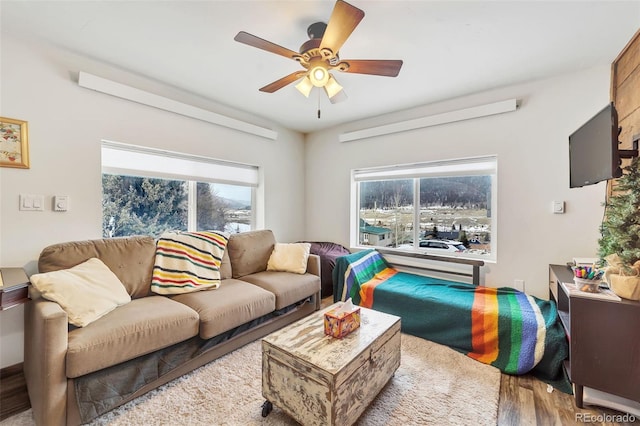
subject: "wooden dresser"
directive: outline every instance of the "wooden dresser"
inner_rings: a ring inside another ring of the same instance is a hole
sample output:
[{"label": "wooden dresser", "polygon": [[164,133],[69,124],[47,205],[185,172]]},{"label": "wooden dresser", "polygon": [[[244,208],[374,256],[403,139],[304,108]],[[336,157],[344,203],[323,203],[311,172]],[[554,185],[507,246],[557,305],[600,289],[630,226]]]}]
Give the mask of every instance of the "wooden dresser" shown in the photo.
[{"label": "wooden dresser", "polygon": [[565,364],[570,379],[574,384],[576,406],[583,408],[583,388],[587,387],[634,401],[640,402],[640,302],[631,301],[624,299],[614,300],[603,297],[599,298],[573,290],[573,273],[566,265],[549,265],[549,286],[550,298],[556,301],[560,318],[569,340],[570,348],[570,358]]}]

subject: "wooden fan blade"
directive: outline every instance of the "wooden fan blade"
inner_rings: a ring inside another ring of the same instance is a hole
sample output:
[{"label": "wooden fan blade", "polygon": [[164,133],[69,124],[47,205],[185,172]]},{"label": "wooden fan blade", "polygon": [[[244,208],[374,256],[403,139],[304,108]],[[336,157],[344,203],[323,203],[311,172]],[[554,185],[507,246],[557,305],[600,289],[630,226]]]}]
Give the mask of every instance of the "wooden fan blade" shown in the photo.
[{"label": "wooden fan blade", "polygon": [[330,49],[334,57],[338,52],[344,43],[365,15],[363,11],[341,0],[337,0],[330,18],[320,45],[320,49]]},{"label": "wooden fan blade", "polygon": [[243,31],[240,31],[234,38],[235,41],[273,53],[292,59],[295,59],[296,56],[300,56],[299,53],[286,48]]},{"label": "wooden fan blade", "polygon": [[334,67],[342,71],[341,64],[348,63],[348,68],[344,72],[350,73],[367,74],[394,77],[397,76],[403,64],[403,60],[343,60]]},{"label": "wooden fan blade", "polygon": [[263,92],[272,93],[288,85],[302,77],[308,72],[306,71],[297,71],[271,83],[259,89],[259,90]]}]

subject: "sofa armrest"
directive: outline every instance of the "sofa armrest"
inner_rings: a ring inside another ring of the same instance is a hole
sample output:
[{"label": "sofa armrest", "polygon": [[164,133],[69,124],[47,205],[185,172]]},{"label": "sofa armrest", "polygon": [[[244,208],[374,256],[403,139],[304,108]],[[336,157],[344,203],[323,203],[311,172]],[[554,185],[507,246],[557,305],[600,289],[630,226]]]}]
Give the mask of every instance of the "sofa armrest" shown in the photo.
[{"label": "sofa armrest", "polygon": [[25,307],[24,354],[24,372],[34,418],[37,425],[66,425],[67,378],[66,373],[66,354],[68,346],[68,319],[67,315],[58,304],[44,299],[38,299],[28,302]]},{"label": "sofa armrest", "polygon": [[310,254],[308,258],[307,267],[306,272],[315,275],[319,277],[321,276],[320,256],[318,255]]},{"label": "sofa armrest", "polygon": [[[314,275],[320,278],[321,276],[321,264],[319,255],[310,254],[308,258],[307,267],[306,272],[310,274]],[[318,310],[321,308],[321,288],[314,297],[315,301],[315,309]]]}]

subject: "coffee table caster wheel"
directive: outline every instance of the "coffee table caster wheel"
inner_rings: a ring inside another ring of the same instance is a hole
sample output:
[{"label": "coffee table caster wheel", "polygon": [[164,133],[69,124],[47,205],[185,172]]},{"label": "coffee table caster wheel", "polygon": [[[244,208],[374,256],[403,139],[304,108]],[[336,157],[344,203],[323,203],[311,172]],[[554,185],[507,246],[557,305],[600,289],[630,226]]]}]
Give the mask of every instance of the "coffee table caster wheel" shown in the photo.
[{"label": "coffee table caster wheel", "polygon": [[265,401],[262,406],[262,417],[267,417],[269,413],[273,410],[273,404],[269,401]]}]

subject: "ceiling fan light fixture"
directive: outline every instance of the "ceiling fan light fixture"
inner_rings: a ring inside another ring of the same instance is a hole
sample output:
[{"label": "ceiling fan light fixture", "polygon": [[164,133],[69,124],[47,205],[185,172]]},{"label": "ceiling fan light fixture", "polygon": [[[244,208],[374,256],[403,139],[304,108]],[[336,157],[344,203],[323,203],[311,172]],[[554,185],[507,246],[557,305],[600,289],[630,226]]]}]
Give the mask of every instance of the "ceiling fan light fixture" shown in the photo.
[{"label": "ceiling fan light fixture", "polygon": [[322,66],[315,66],[310,70],[309,75],[310,80],[313,85],[317,87],[322,87],[326,85],[329,79],[329,74],[326,68]]},{"label": "ceiling fan light fixture", "polygon": [[342,90],[332,97],[329,98],[330,102],[333,104],[335,104],[346,101],[348,97],[347,96],[345,91],[343,90]]},{"label": "ceiling fan light fixture", "polygon": [[314,86],[308,76],[305,76],[305,77],[301,79],[299,83],[295,86],[298,91],[308,98],[310,93]]},{"label": "ceiling fan light fixture", "polygon": [[324,85],[324,89],[326,93],[329,98],[333,98],[335,96],[343,90],[343,88],[331,74],[329,74],[328,80],[326,84]]},{"label": "ceiling fan light fixture", "polygon": [[342,46],[366,14],[362,10],[348,3],[344,0],[337,0],[327,24],[317,22],[309,26],[307,33],[310,39],[303,43],[298,52],[286,48],[269,41],[243,31],[239,32],[233,39],[238,42],[297,61],[305,70],[294,72],[259,89],[261,92],[272,93],[284,87],[297,81],[296,87],[307,99],[314,87],[323,87],[332,104],[347,99],[346,93],[329,72],[333,70],[355,74],[363,74],[393,77],[397,76],[403,64],[403,60],[355,60],[341,59],[338,54]]}]

